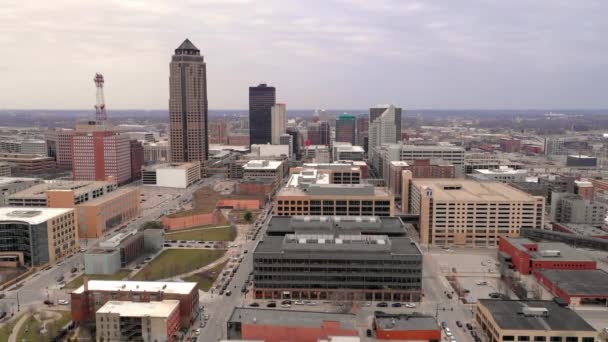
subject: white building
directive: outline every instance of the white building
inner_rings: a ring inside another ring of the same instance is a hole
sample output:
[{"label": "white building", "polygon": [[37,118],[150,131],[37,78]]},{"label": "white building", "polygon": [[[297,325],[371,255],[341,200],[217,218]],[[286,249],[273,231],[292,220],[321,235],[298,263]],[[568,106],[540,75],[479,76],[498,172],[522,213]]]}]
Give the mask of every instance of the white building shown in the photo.
[{"label": "white building", "polygon": [[45,140],[25,140],[21,142],[21,153],[26,154],[34,154],[38,155],[47,156],[48,154],[48,150],[47,145]]},{"label": "white building", "polygon": [[271,107],[271,141],[274,146],[280,144],[280,136],[286,132],[287,114],[286,109],[286,105],[282,103],[277,103]]},{"label": "white building", "polygon": [[304,160],[308,162],[319,163],[331,163],[330,156],[330,152],[327,146],[323,145],[310,145],[306,146],[302,152]]},{"label": "white building", "polygon": [[380,174],[384,174],[383,169],[388,168],[388,164],[392,161],[410,161],[420,159],[442,160],[455,166],[455,171],[456,177],[462,177],[464,174],[464,169],[465,151],[463,147],[451,145],[443,144],[429,146],[423,145],[387,144],[375,148],[375,157],[372,161],[374,167]]},{"label": "white building", "polygon": [[375,152],[374,148],[381,145],[391,143],[396,143],[397,129],[396,125],[397,109],[394,105],[388,105],[381,115],[378,116],[372,120],[370,119],[368,134],[368,149],[371,158]]},{"label": "white building", "polygon": [[473,170],[473,173],[469,175],[470,178],[481,181],[492,181],[504,183],[521,182],[525,182],[528,175],[528,171],[524,169],[513,169],[505,166],[501,166],[496,169],[477,169]]},{"label": "white building", "polygon": [[142,181],[143,185],[178,188],[186,188],[201,179],[201,166],[199,162],[189,162],[187,163],[178,163],[155,165],[151,167],[144,169],[142,175]]},{"label": "white building", "polygon": [[332,148],[332,153],[333,161],[335,162],[344,160],[361,161],[365,159],[365,153],[364,149],[360,146],[353,145],[349,143],[345,142],[335,142]]},{"label": "white building", "polygon": [[290,153],[289,149],[289,145],[282,145],[260,144],[251,144],[251,152],[250,157],[255,158],[261,159],[270,158],[275,158],[283,156],[288,157]]},{"label": "white building", "polygon": [[289,158],[292,159],[294,158],[294,154],[295,152],[293,146],[293,137],[289,134],[282,134],[280,137],[280,145],[288,145],[289,147]]},{"label": "white building", "polygon": [[169,161],[169,145],[168,141],[162,141],[157,143],[149,142],[143,144],[144,150],[144,162],[165,162]]}]

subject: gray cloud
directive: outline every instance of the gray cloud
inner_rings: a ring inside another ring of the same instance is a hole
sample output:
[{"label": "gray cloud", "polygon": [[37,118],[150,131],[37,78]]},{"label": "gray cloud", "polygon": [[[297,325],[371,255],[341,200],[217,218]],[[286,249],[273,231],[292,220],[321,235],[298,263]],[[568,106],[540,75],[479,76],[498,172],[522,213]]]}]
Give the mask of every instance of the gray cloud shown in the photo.
[{"label": "gray cloud", "polygon": [[211,108],[247,108],[247,86],[263,81],[277,86],[279,99],[292,108],[364,108],[374,103],[393,102],[408,108],[589,108],[606,107],[608,25],[602,17],[608,11],[608,3],[600,0],[577,1],[565,0],[468,0],[464,1],[346,0],[200,0],[196,1],[128,0],[84,1],[80,0],[30,1],[4,0],[0,5],[0,108],[91,108],[94,101],[93,73],[102,71],[106,77],[106,96],[109,108],[166,108],[168,95],[168,63],[173,50],[187,36],[200,48],[208,63],[209,100]]}]

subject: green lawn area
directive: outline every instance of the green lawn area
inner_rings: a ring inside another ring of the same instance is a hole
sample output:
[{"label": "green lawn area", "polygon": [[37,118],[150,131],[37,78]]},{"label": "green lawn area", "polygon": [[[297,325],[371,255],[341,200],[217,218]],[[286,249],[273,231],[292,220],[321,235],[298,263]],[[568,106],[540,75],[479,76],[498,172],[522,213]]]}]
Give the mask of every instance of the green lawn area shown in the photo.
[{"label": "green lawn area", "polygon": [[235,233],[233,228],[229,226],[224,226],[222,227],[204,227],[189,229],[185,231],[173,233],[169,233],[165,235],[165,240],[185,240],[208,241],[232,241],[235,237]]},{"label": "green lawn area", "polygon": [[225,262],[218,265],[207,271],[196,274],[182,279],[185,281],[192,282],[197,282],[198,288],[203,291],[208,291],[212,286],[215,280],[218,278],[227,262]]},{"label": "green lawn area", "polygon": [[162,279],[169,278],[195,270],[209,264],[224,255],[226,251],[222,250],[188,249],[167,249],[154,259],[132,278],[134,280],[145,280],[152,281]]},{"label": "green lawn area", "polygon": [[261,211],[259,210],[249,210],[250,213],[251,211],[252,216],[251,221],[246,221],[244,216],[247,211],[248,210],[240,210],[236,211],[236,210],[232,212],[238,214],[237,219],[237,223],[242,224],[254,223]]},{"label": "green lawn area", "polygon": [[[18,333],[17,337],[17,341],[29,341],[33,342],[44,341],[50,341],[52,337],[51,335],[55,335],[59,333],[60,329],[68,323],[71,319],[71,312],[60,312],[61,318],[51,324],[47,324],[47,335],[40,335],[39,331],[41,330],[42,324],[32,317],[23,325]],[[26,328],[28,328],[27,333]]]},{"label": "green lawn area", "polygon": [[8,341],[8,339],[14,326],[20,318],[21,314],[20,314],[9,323],[0,328],[0,341]]},{"label": "green lawn area", "polygon": [[[128,270],[122,270],[112,275],[101,274],[87,275],[90,280],[121,280],[129,275],[130,271]],[[65,285],[67,289],[76,289],[83,285],[83,275],[80,275]]]}]

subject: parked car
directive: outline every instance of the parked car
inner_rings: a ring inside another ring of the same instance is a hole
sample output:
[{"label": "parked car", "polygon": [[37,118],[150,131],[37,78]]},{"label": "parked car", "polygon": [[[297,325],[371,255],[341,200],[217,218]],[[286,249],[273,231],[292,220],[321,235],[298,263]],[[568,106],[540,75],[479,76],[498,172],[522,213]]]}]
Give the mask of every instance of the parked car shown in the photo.
[{"label": "parked car", "polygon": [[284,300],[280,303],[283,304],[287,304],[291,305],[292,303],[292,301],[290,300]]},{"label": "parked car", "polygon": [[405,303],[405,307],[408,308],[416,308],[416,304],[412,303]]},{"label": "parked car", "polygon": [[447,327],[447,323],[444,321],[442,321],[441,324],[442,329],[445,329]]},{"label": "parked car", "polygon": [[58,300],[58,304],[61,305],[68,305],[69,303],[69,301],[67,300]]},{"label": "parked car", "polygon": [[378,302],[376,306],[379,307],[388,307],[388,304],[385,302],[380,302],[379,304]]},{"label": "parked car", "polygon": [[260,306],[259,303],[255,302],[252,303],[248,305],[251,307],[258,307]]},{"label": "parked car", "polygon": [[466,323],[466,325],[465,325],[468,330],[472,330],[472,325],[470,323]]},{"label": "parked car", "polygon": [[398,302],[394,302],[396,303],[392,303],[391,306],[397,308],[402,306],[402,304]]},{"label": "parked car", "polygon": [[277,306],[276,302],[271,302],[266,305],[268,307],[275,307]]},{"label": "parked car", "polygon": [[54,304],[53,301],[47,299],[47,300],[44,301],[44,304],[48,305],[52,305]]}]

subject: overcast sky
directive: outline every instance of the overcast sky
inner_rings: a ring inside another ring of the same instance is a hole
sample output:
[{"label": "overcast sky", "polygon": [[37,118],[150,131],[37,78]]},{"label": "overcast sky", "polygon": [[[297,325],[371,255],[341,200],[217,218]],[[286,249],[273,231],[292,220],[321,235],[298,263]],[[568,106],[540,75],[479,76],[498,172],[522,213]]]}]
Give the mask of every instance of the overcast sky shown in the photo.
[{"label": "overcast sky", "polygon": [[174,49],[187,37],[201,50],[207,63],[209,108],[214,109],[247,109],[248,86],[263,82],[277,87],[277,99],[293,109],[324,108],[365,108],[378,103],[395,103],[405,108],[608,108],[608,1],[604,0],[438,0],[410,1],[400,0],[72,0],[0,0],[0,108],[91,109],[95,103],[94,73],[102,71],[106,80],[106,100],[108,109],[167,109],[169,61]]}]

